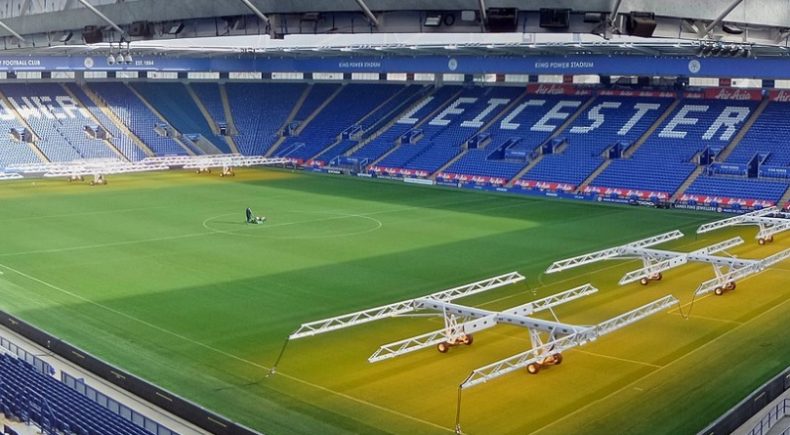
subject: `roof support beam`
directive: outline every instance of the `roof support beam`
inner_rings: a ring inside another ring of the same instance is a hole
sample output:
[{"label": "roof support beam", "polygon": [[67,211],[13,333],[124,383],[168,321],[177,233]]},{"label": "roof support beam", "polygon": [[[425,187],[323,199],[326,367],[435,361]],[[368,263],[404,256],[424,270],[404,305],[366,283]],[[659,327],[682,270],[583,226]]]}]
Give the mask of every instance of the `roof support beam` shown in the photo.
[{"label": "roof support beam", "polygon": [[608,24],[610,27],[614,26],[614,22],[617,16],[622,0],[615,0],[615,1],[609,14],[609,16],[607,20]]},{"label": "roof support beam", "polygon": [[376,17],[375,16],[366,4],[364,0],[356,0],[357,3],[371,23],[372,24],[376,27],[378,27],[379,23]]},{"label": "roof support beam", "polygon": [[270,26],[270,20],[267,16],[248,0],[241,0],[257,17],[263,21],[266,26]]},{"label": "roof support beam", "polygon": [[113,21],[92,5],[86,0],[77,0],[82,4],[107,23],[116,30],[121,33],[122,36],[126,36],[128,33],[121,28]]},{"label": "roof support beam", "polygon": [[0,27],[7,31],[21,42],[26,42],[25,38],[11,28],[7,25],[4,22],[0,21]]},{"label": "roof support beam", "polygon": [[727,8],[701,31],[702,34],[700,36],[703,38],[708,36],[716,26],[722,22],[726,16],[734,10],[743,0],[734,0]]}]

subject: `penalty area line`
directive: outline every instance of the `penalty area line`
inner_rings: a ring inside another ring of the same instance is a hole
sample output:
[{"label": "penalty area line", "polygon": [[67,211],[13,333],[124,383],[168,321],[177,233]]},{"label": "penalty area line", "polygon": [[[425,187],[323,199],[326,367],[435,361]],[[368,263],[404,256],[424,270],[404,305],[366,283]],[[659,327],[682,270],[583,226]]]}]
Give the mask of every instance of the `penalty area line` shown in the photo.
[{"label": "penalty area line", "polygon": [[636,360],[623,358],[610,355],[602,354],[588,351],[577,348],[573,348],[569,350],[580,353],[581,353],[596,357],[614,360],[628,363],[633,364],[646,366],[656,368],[660,368],[664,366],[660,365]]},{"label": "penalty area line", "polygon": [[[203,348],[235,360],[269,372],[271,368],[214,347],[152,323],[120,311],[45,281],[6,265],[0,263],[1,267],[18,275],[43,285],[54,290],[73,297],[117,315],[136,322]],[[400,412],[384,406],[380,405],[333,390],[285,373],[278,371],[276,373],[285,378],[340,397],[410,420],[449,432],[454,432],[454,429],[450,428]]]}]

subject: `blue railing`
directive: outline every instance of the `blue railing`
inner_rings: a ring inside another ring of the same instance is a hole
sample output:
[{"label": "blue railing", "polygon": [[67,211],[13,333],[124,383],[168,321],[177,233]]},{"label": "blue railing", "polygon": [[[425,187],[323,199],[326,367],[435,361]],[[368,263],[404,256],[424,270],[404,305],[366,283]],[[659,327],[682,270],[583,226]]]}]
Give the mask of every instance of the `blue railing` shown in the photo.
[{"label": "blue railing", "polygon": [[177,433],[169,429],[102,393],[90,386],[86,384],[82,378],[76,378],[65,372],[61,372],[61,381],[68,387],[74,390],[92,401],[127,420],[139,426],[156,435],[178,435]]},{"label": "blue railing", "polygon": [[[790,415],[790,399],[784,399],[771,408],[768,412],[752,429],[747,435],[762,435],[770,430],[777,422]],[[780,434],[781,435],[787,435],[790,431],[790,426]]]},{"label": "blue railing", "polygon": [[55,372],[54,368],[49,364],[18,346],[4,337],[0,337],[0,347],[7,349],[7,350],[18,358],[33,366],[35,370],[45,375],[52,376]]}]

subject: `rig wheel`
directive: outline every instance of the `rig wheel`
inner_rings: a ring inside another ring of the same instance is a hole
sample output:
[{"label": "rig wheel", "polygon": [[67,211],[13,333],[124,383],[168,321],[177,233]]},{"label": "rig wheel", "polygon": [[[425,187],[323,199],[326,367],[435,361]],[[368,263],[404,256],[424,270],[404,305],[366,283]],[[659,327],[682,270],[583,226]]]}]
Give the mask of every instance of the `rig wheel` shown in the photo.
[{"label": "rig wheel", "polygon": [[660,281],[662,280],[663,276],[661,272],[660,272],[656,275],[655,280]]},{"label": "rig wheel", "polygon": [[640,279],[640,284],[643,285],[647,285],[649,283],[649,279],[646,277],[644,277]]},{"label": "rig wheel", "polygon": [[725,289],[729,291],[733,290],[736,288],[736,284],[733,280],[732,282],[728,282],[725,286]]},{"label": "rig wheel", "polygon": [[773,235],[766,237],[766,241],[769,243],[772,243],[774,241],[774,237]]},{"label": "rig wheel", "polygon": [[467,334],[466,336],[465,334],[463,341],[462,339],[463,344],[468,345],[472,345],[473,343],[473,337],[471,334]]},{"label": "rig wheel", "polygon": [[761,245],[765,245],[766,243],[766,239],[762,238],[758,238],[758,244]]},{"label": "rig wheel", "polygon": [[557,353],[553,355],[555,365],[559,365],[562,363],[563,359],[563,355],[561,353]]},{"label": "rig wheel", "polygon": [[447,353],[449,349],[450,345],[446,342],[439,342],[441,343],[437,344],[437,348],[438,352],[443,353]]},{"label": "rig wheel", "polygon": [[528,373],[533,375],[538,374],[541,368],[541,365],[537,363],[531,363],[526,368]]},{"label": "rig wheel", "polygon": [[724,288],[720,287],[716,287],[714,290],[714,294],[718,296],[719,296],[723,295],[724,291]]}]

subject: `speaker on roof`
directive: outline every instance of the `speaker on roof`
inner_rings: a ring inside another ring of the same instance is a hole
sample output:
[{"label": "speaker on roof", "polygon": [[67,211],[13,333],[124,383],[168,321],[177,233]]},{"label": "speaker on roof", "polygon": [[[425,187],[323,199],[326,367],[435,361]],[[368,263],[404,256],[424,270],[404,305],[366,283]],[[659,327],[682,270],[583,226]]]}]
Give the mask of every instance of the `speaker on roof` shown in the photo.
[{"label": "speaker on roof", "polygon": [[507,33],[515,32],[517,28],[518,16],[518,10],[515,8],[490,8],[486,10],[487,19],[486,24],[487,29],[491,32],[509,32]]},{"label": "speaker on roof", "polygon": [[541,8],[539,12],[540,16],[540,20],[539,24],[541,28],[560,29],[566,29],[569,27],[570,9],[564,8],[566,9]]},{"label": "speaker on roof", "polygon": [[94,26],[85,26],[82,32],[82,37],[86,44],[92,44],[102,42],[103,36],[101,28]]},{"label": "speaker on roof", "polygon": [[656,27],[655,14],[647,12],[631,12],[628,16],[626,23],[626,30],[629,35],[643,37],[651,37]]},{"label": "speaker on roof", "polygon": [[146,38],[152,36],[151,26],[148,21],[135,21],[130,25],[128,33],[130,37],[141,37]]}]

